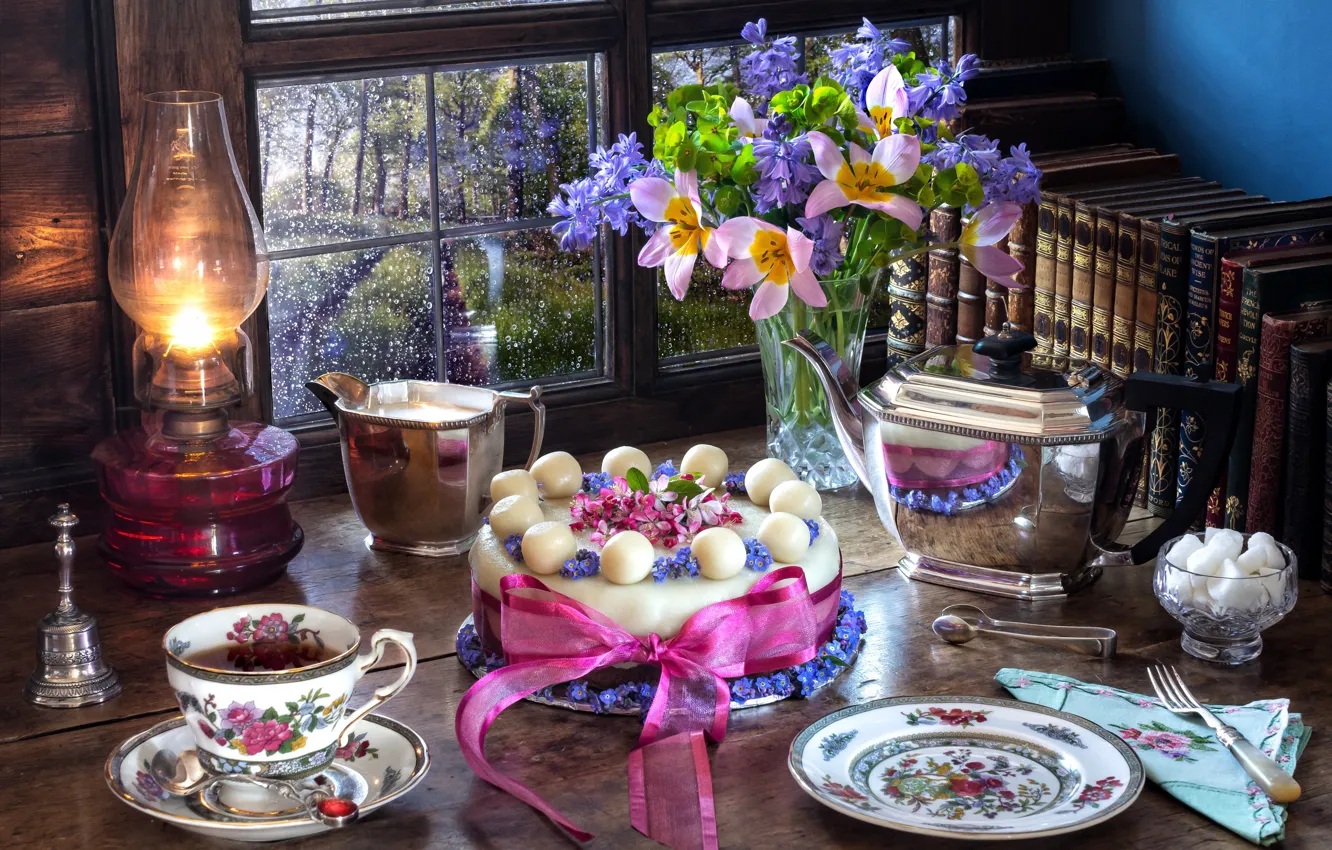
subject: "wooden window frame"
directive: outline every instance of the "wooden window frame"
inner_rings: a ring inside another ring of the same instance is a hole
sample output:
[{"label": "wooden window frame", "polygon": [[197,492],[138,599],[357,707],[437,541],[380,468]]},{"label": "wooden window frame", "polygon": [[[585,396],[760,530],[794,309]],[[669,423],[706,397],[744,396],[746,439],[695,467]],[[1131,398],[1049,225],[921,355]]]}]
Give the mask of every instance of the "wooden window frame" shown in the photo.
[{"label": "wooden window frame", "polygon": [[[94,0],[102,47],[100,77],[109,176],[108,216],[113,226],[137,140],[140,95],[170,87],[220,91],[226,103],[238,162],[258,199],[257,83],[337,72],[390,72],[395,69],[530,59],[589,53],[603,54],[607,78],[604,134],[636,131],[642,140],[652,137],[645,119],[652,105],[651,58],[653,51],[735,38],[745,22],[766,16],[772,33],[853,29],[866,16],[879,23],[954,18],[955,42],[972,51],[978,46],[983,0],[782,0],[728,4],[721,0],[606,0],[291,23],[250,23],[247,0]],[[658,358],[656,270],[639,268],[633,260],[642,244],[640,233],[607,239],[604,373],[599,378],[549,386],[546,443],[553,448],[588,451],[624,443],[641,443],[759,424],[764,416],[762,377],[753,352],[722,352],[687,368],[663,367]],[[303,445],[296,496],[319,495],[343,489],[337,430],[329,418],[290,427]],[[244,326],[255,346],[258,394],[237,416],[273,421],[266,301]],[[129,351],[135,329],[117,309],[113,370],[120,425],[139,420],[129,378]],[[531,417],[516,412],[510,419],[506,463],[520,462],[530,438]],[[864,361],[867,375],[883,368],[885,344],[871,340]]]}]

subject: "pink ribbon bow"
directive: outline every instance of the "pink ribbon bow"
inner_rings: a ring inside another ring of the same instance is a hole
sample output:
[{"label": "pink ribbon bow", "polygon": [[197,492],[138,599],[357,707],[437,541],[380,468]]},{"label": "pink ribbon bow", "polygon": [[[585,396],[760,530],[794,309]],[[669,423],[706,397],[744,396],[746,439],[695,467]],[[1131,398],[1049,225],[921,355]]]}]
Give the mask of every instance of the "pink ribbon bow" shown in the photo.
[{"label": "pink ribbon bow", "polygon": [[716,603],[695,613],[674,638],[635,637],[595,610],[550,589],[532,575],[514,574],[501,579],[501,634],[508,665],[481,678],[462,699],[456,715],[456,734],[465,759],[480,777],[537,809],[581,841],[593,838],[529,788],[494,769],[484,757],[484,737],[499,714],[510,705],[543,688],[583,677],[594,670],[626,662],[653,663],[662,671],[637,747],[629,756],[631,822],[636,830],[672,848],[717,848],[717,836],[710,773],[703,735],[718,743],[724,738],[731,701],[726,678],[754,675],[803,663],[817,656],[820,637],[836,615],[837,579],[828,593],[820,590],[817,610],[800,567],[787,566],[770,571],[745,596]]}]

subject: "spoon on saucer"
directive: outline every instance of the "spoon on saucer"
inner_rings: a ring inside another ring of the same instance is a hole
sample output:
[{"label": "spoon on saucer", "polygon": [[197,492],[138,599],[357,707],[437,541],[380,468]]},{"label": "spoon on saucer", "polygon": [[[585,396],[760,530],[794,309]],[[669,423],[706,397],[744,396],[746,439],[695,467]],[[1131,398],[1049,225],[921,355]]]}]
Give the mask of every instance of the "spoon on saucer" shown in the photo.
[{"label": "spoon on saucer", "polygon": [[1109,658],[1115,654],[1117,636],[1113,630],[1098,627],[1054,626],[1022,622],[993,620],[975,605],[960,604],[946,607],[932,623],[932,631],[948,643],[959,644],[971,641],[982,633],[989,633],[1056,647],[1091,656]]},{"label": "spoon on saucer", "polygon": [[322,790],[304,791],[291,781],[240,774],[221,775],[208,773],[200,761],[196,750],[190,749],[177,755],[167,750],[159,750],[150,762],[150,771],[154,779],[162,789],[175,796],[189,796],[204,790],[218,781],[241,781],[289,798],[301,804],[313,820],[331,828],[339,828],[355,822],[359,817],[359,807],[354,800],[333,796]]}]

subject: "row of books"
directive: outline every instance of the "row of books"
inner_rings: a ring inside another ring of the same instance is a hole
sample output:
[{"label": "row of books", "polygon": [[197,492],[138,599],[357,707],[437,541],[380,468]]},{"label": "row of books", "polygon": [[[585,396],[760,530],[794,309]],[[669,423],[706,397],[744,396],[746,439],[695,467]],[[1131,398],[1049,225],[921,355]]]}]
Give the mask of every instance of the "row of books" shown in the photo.
[{"label": "row of books", "polygon": [[[1222,482],[1209,501],[1208,524],[1277,534],[1291,541],[1321,529],[1323,428],[1310,424],[1310,410],[1322,410],[1325,381],[1295,385],[1284,372],[1271,374],[1262,390],[1262,369],[1294,362],[1280,323],[1269,347],[1264,316],[1305,329],[1304,307],[1332,306],[1331,199],[1281,203],[1197,177],[1181,176],[1177,157],[1127,145],[1112,145],[1034,156],[1043,171],[1041,204],[1030,205],[1008,239],[1008,250],[1025,264],[1009,288],[987,281],[954,252],[937,250],[924,262],[899,263],[891,269],[889,351],[905,358],[936,344],[965,344],[1000,330],[1005,322],[1036,335],[1039,352],[1089,360],[1124,377],[1139,369],[1241,383],[1244,401],[1236,442]],[[1207,422],[1189,412],[1163,411],[1154,426],[1140,494],[1154,514],[1167,515],[1196,471]],[[941,210],[929,222],[939,240],[953,239],[962,225],[957,211]],[[1307,543],[1316,572],[1322,540]]]}]

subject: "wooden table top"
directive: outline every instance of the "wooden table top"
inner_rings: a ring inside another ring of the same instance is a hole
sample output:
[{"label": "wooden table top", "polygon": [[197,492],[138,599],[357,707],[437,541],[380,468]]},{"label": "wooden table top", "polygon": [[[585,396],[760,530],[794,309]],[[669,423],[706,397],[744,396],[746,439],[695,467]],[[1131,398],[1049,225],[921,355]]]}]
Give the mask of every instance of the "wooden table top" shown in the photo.
[{"label": "wooden table top", "polygon": [[[432,770],[412,792],[351,828],[295,843],[324,847],[443,848],[571,848],[578,845],[525,805],[477,779],[463,761],[452,730],[456,705],[473,680],[454,655],[456,629],[471,608],[466,558],[435,560],[367,551],[363,530],[345,495],[293,505],[307,542],[284,578],[258,591],[224,600],[154,600],[123,587],[97,559],[93,538],[80,538],[75,599],[98,617],[107,657],[120,673],[125,693],[105,705],[70,711],[40,710],[22,700],[23,681],[33,668],[34,622],[55,605],[55,570],[49,544],[0,551],[0,574],[7,578],[0,606],[0,639],[11,649],[0,662],[0,754],[5,757],[6,806],[0,807],[0,835],[12,835],[8,846],[126,848],[173,847],[206,842],[142,815],[115,799],[102,778],[103,762],[117,743],[177,713],[159,644],[170,624],[217,605],[263,601],[308,603],[347,615],[366,631],[387,626],[413,632],[422,663],[413,682],[384,712],[422,733],[432,751]],[[733,712],[726,742],[710,749],[721,847],[956,848],[975,842],[932,840],[883,830],[831,811],[801,792],[785,768],[790,741],[809,723],[844,706],[899,695],[1008,696],[992,677],[1005,665],[1052,672],[1138,691],[1150,691],[1145,667],[1159,661],[1177,665],[1197,694],[1214,703],[1287,697],[1316,730],[1297,772],[1305,794],[1291,809],[1284,848],[1332,847],[1332,741],[1319,708],[1332,706],[1332,659],[1321,640],[1332,624],[1332,597],[1303,581],[1296,610],[1266,634],[1267,649],[1258,661],[1230,670],[1187,657],[1179,647],[1180,629],[1151,595],[1151,566],[1110,569],[1097,584],[1062,602],[1023,603],[906,581],[893,568],[901,552],[878,523],[870,497],[860,488],[852,494],[825,494],[825,514],[843,540],[846,580],[871,628],[854,667],[812,698]],[[522,702],[505,712],[490,732],[487,751],[496,767],[534,787],[575,822],[595,833],[594,848],[658,848],[629,826],[626,760],[640,730],[633,718],[591,716]],[[1150,785],[1128,812],[1072,837],[1026,842],[1025,847],[1134,848],[1237,848],[1251,846]],[[1119,657],[1107,662],[1010,640],[982,638],[962,647],[944,644],[928,628],[942,606],[963,601],[981,604],[993,617],[1113,627],[1119,632]],[[723,446],[735,467],[744,468],[762,455],[762,433],[752,429],[644,447],[653,458],[679,457],[696,441]],[[359,693],[394,678],[392,652],[385,669],[366,676]],[[1150,519],[1131,519],[1126,541],[1146,534]]]}]

